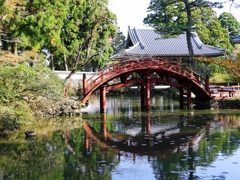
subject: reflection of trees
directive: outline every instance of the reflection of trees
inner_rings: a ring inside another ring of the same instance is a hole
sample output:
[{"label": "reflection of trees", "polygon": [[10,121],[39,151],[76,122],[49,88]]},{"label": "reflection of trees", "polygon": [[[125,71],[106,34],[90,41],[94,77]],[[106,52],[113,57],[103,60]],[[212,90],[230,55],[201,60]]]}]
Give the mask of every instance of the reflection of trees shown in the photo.
[{"label": "reflection of trees", "polygon": [[[6,141],[0,143],[0,177],[4,179],[111,179],[111,173],[121,160],[120,155],[116,155],[120,150],[115,148],[121,148],[121,146],[111,147],[117,143],[108,144],[113,136],[121,136],[122,140],[128,140],[137,141],[137,139],[144,139],[144,145],[148,142],[153,142],[150,147],[155,153],[144,154],[144,157],[149,158],[149,163],[151,163],[156,179],[179,179],[180,176],[183,179],[196,179],[195,174],[196,167],[203,166],[208,166],[216,160],[220,152],[222,156],[230,156],[236,151],[240,144],[240,130],[237,128],[240,124],[240,115],[214,114],[214,117],[209,115],[192,115],[186,114],[179,117],[177,127],[181,130],[176,134],[169,134],[165,141],[166,145],[164,150],[164,145],[154,145],[154,134],[159,138],[159,134],[150,132],[155,122],[160,122],[152,118],[149,126],[149,120],[147,115],[138,121],[144,123],[139,125],[141,131],[134,137],[120,133],[115,126],[115,122],[107,117],[105,126],[103,122],[97,121],[92,121],[92,131],[98,135],[99,139],[95,139],[91,137],[81,128],[65,131],[63,136],[63,131],[57,130],[50,136],[45,136],[41,137],[37,136],[36,140],[10,143]],[[132,125],[124,119],[123,124],[118,121],[118,126]],[[133,157],[143,156],[136,151]],[[104,126],[107,130],[106,136],[103,130]],[[213,119],[205,126],[202,125]],[[170,145],[174,140],[175,144]],[[128,153],[133,149],[129,148]],[[193,136],[199,132],[198,136]],[[157,139],[163,141],[165,139]]]},{"label": "reflection of trees", "polygon": [[[239,118],[238,116],[225,115],[218,114],[213,116],[208,114],[207,115],[201,114],[196,115],[190,114],[185,115],[181,115],[178,125],[179,131],[177,134],[172,134],[167,137],[160,140],[164,143],[160,145],[155,144],[154,136],[159,136],[158,133],[153,134],[150,132],[151,126],[154,126],[154,123],[149,121],[149,116],[142,116],[139,133],[132,135],[123,134],[121,130],[117,131],[112,125],[108,124],[109,130],[107,127],[107,139],[102,137],[104,136],[100,134],[103,132],[101,123],[96,121],[92,122],[93,130],[97,130],[94,134],[105,143],[122,151],[132,152],[134,158],[136,154],[140,155],[147,154],[149,159],[153,158],[151,162],[155,175],[156,179],[175,179],[184,178],[193,179],[197,178],[195,174],[196,167],[201,166],[209,166],[219,155],[219,151],[223,155],[228,156],[234,152],[238,148],[240,131],[232,128],[240,125]],[[124,116],[121,127],[127,127],[131,125],[132,118],[127,122]],[[144,144],[147,146],[136,146],[136,141],[139,144]],[[115,124],[113,123],[115,122],[107,120],[106,122]],[[99,123],[97,128],[93,125]],[[175,142],[175,144],[171,146],[171,142]],[[126,142],[128,142],[128,146],[126,146]],[[135,123],[138,122],[135,118]],[[118,142],[115,141],[118,137]],[[121,145],[120,141],[123,141]],[[214,119],[214,121],[210,120]]]},{"label": "reflection of trees", "polygon": [[89,140],[88,144],[89,143],[87,147],[86,146],[85,138],[83,138],[87,135],[85,134],[83,129],[80,129],[72,131],[71,130],[70,135],[69,144],[72,148],[74,150],[74,154],[69,152],[66,152],[65,157],[65,167],[64,176],[68,179],[111,179],[111,177],[109,173],[113,169],[117,162],[115,156],[107,149],[100,146],[94,142],[90,140]]},{"label": "reflection of trees", "polygon": [[[150,159],[150,157],[157,157],[157,160],[152,161],[153,166],[157,179],[168,179],[172,173],[176,171],[177,164],[178,166],[178,171],[184,171],[188,172],[188,169],[194,169],[196,162],[200,160],[198,159],[195,151],[193,151],[193,144],[197,139],[203,132],[200,128],[196,128],[196,124],[199,127],[205,125],[206,121],[194,122],[192,116],[182,116],[175,121],[178,123],[169,124],[169,117],[166,117],[167,121],[163,121],[169,125],[166,126],[168,131],[158,132],[151,132],[151,127],[157,126],[154,123],[154,119],[152,123],[149,114],[144,114],[139,121],[132,119],[129,121],[133,121],[140,126],[140,130],[138,133],[134,133],[134,135],[124,134],[122,130],[117,128],[106,128],[107,127],[113,127],[105,124],[110,122],[102,116],[102,123],[95,121],[91,121],[92,128],[88,131],[94,131],[94,137],[103,144],[107,144],[106,146],[112,146],[120,151],[133,153],[133,161],[136,154],[141,155],[148,155]],[[188,147],[188,157],[182,157],[181,150],[181,146]],[[132,125],[128,123],[124,117],[122,123],[127,126]],[[107,129],[107,136],[103,135],[105,131],[104,127]],[[189,174],[193,177],[193,171]],[[176,180],[179,174],[175,174],[176,178]],[[125,129],[126,128],[124,125],[120,125]],[[161,144],[156,142],[161,140]],[[175,132],[177,127],[177,133]],[[110,123],[114,123],[113,121]],[[183,159],[181,162],[181,158]],[[175,142],[172,144],[170,143]]]},{"label": "reflection of trees", "polygon": [[193,147],[189,147],[188,150],[183,153],[174,153],[170,152],[166,153],[166,156],[162,157],[158,157],[156,161],[152,161],[153,168],[155,173],[156,179],[168,179],[171,175],[171,179],[179,179],[179,177],[184,177],[190,179],[198,178],[193,176],[197,166],[209,166],[218,157],[220,152],[224,156],[232,155],[234,151],[236,151],[240,143],[240,133],[239,129],[233,128],[236,124],[240,123],[240,117],[238,116],[224,115],[220,115],[218,120],[212,121],[211,122],[209,134],[207,129],[204,137],[199,141],[197,150],[192,148]]},{"label": "reflection of trees", "polygon": [[212,162],[219,152],[226,156],[233,154],[233,153],[238,147],[239,146],[240,132],[236,127],[240,122],[240,116],[228,115],[223,115],[219,114],[217,119],[215,119],[215,122],[211,122],[211,128],[210,135],[205,138],[205,142],[201,142],[205,144],[200,144],[200,147],[203,147],[207,152],[205,153],[210,155],[206,156],[208,158],[209,162]]},{"label": "reflection of trees", "polygon": [[64,131],[64,135],[61,131],[55,131],[52,136],[41,139],[37,137],[35,140],[31,140],[19,143],[1,143],[0,154],[0,177],[4,179],[84,179],[107,179],[111,179],[110,173],[118,161],[114,154],[107,149],[99,146],[91,141],[90,140],[91,149],[86,149],[86,145],[84,139],[84,130],[81,128],[68,131]]},{"label": "reflection of trees", "polygon": [[60,136],[56,136],[50,141],[47,139],[42,139],[41,141],[35,140],[23,143],[2,143],[0,152],[0,173],[3,177],[3,179],[39,179],[40,176],[43,179],[62,179],[58,177],[63,173],[63,158],[64,147],[61,141]]}]

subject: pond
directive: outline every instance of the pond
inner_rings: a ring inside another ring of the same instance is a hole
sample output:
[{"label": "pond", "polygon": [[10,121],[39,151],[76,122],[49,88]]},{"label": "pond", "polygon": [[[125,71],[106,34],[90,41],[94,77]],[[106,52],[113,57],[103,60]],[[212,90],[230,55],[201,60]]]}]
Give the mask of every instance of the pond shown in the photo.
[{"label": "pond", "polygon": [[[161,180],[196,179],[235,179],[239,177],[240,163],[240,110],[180,110],[177,102],[170,98],[163,96],[153,96],[151,99],[151,112],[141,112],[140,99],[134,96],[125,96],[107,97],[107,114],[99,114],[99,101],[98,97],[91,98],[89,106],[83,110],[83,117],[73,117],[42,119],[35,124],[23,127],[17,132],[0,137],[0,179],[80,179],[99,180],[104,179],[151,180],[157,179]],[[33,127],[36,133],[36,137],[26,139],[24,131]]]}]

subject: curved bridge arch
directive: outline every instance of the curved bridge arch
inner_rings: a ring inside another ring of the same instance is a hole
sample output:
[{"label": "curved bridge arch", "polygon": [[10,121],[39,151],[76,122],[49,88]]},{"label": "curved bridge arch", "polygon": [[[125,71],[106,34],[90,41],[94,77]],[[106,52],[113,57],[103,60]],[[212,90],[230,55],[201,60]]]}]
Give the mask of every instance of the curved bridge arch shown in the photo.
[{"label": "curved bridge arch", "polygon": [[[82,101],[84,105],[94,92],[104,86],[108,90],[122,87],[127,86],[133,84],[144,84],[148,78],[150,84],[154,84],[159,83],[167,85],[174,86],[178,88],[190,88],[195,95],[197,99],[204,100],[202,101],[212,99],[209,90],[209,86],[208,81],[200,77],[197,73],[190,69],[178,63],[173,62],[165,59],[152,59],[148,59],[136,60],[128,60],[119,62],[108,67],[97,73],[89,79],[83,79],[83,89],[84,93]],[[138,78],[130,76],[135,71],[139,76]],[[120,80],[114,83],[108,83],[117,78],[120,78]]]}]

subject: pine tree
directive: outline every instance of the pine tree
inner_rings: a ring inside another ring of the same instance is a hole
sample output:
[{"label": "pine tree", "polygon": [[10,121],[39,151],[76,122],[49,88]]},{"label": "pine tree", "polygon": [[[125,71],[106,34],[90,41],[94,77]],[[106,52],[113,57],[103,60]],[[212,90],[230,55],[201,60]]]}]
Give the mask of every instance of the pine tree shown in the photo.
[{"label": "pine tree", "polygon": [[225,12],[223,13],[218,17],[220,18],[218,18],[221,23],[222,27],[228,30],[228,31],[231,36],[235,36],[240,35],[240,22],[238,22],[236,18],[230,13]]},{"label": "pine tree", "polygon": [[[207,29],[207,25],[203,25],[203,21],[201,24],[200,18],[205,19],[209,18],[208,25],[211,23],[212,19],[201,13],[205,12],[202,10],[211,10],[211,7],[221,7],[221,3],[212,3],[208,1],[204,0],[157,0],[152,0],[148,8],[149,12],[148,16],[144,19],[144,23],[149,25],[153,27],[161,34],[166,37],[180,35],[178,34],[186,33],[186,37],[188,45],[189,57],[192,67],[195,68],[194,54],[191,41],[192,32],[195,27],[197,32],[200,27],[205,27],[204,30],[200,34],[210,33]],[[219,32],[222,29],[218,29]],[[199,15],[201,15],[200,17],[199,19]],[[210,39],[210,34],[209,37]]]}]

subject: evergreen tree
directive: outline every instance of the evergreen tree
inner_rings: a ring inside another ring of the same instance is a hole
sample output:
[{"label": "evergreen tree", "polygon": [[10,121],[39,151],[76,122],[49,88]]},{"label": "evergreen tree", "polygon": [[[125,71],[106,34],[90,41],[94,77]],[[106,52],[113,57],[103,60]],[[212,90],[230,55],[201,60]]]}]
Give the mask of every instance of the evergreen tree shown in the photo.
[{"label": "evergreen tree", "polygon": [[[202,26],[193,19],[198,19],[199,13],[203,12],[202,9],[211,9],[211,7],[221,7],[221,3],[214,3],[204,0],[152,0],[148,8],[149,13],[145,19],[144,17],[144,23],[149,25],[153,27],[160,33],[164,36],[168,37],[169,36],[175,36],[186,32],[186,37],[188,46],[190,61],[194,69],[195,65],[194,54],[191,41],[191,34],[194,25]],[[206,28],[204,33],[208,32]],[[208,23],[210,24],[211,19]],[[202,17],[204,17],[204,13],[203,15]]]},{"label": "evergreen tree", "polygon": [[193,18],[194,25],[199,36],[203,43],[217,47],[232,50],[232,46],[229,39],[228,31],[224,28],[221,26],[221,22],[219,21],[215,11],[214,11],[210,8],[201,8],[194,11]]},{"label": "evergreen tree", "polygon": [[218,18],[221,23],[222,27],[228,30],[228,31],[231,36],[235,36],[240,35],[240,22],[238,22],[236,18],[230,13],[225,12],[223,13],[218,17],[220,18]]},{"label": "evergreen tree", "polygon": [[126,38],[120,30],[121,29],[118,29],[118,33],[117,34],[114,38],[112,42],[112,46],[114,50],[114,53],[120,52],[119,51],[124,49],[125,47],[126,42]]},{"label": "evergreen tree", "polygon": [[[115,36],[116,32],[115,22],[116,18],[114,14],[110,12],[107,6],[108,0],[51,0],[47,1],[43,0],[23,0],[19,2],[5,3],[3,7],[8,7],[8,11],[2,23],[4,33],[7,35],[5,51],[12,45],[10,40],[18,39],[21,43],[19,48],[23,51],[28,50],[38,52],[45,50],[49,54],[50,54],[52,67],[56,66],[58,69],[81,70],[93,60],[102,66],[105,62],[103,61],[108,58],[113,52],[109,39]],[[16,46],[12,52],[18,51]]]},{"label": "evergreen tree", "polygon": [[[52,69],[56,67],[59,69],[71,70],[69,76],[65,79],[64,86],[68,88],[69,80],[74,72],[78,70],[83,70],[87,68],[87,64],[90,69],[95,69],[103,67],[107,63],[107,59],[113,54],[113,49],[111,46],[111,39],[116,35],[116,29],[115,25],[116,17],[108,8],[108,0],[29,0],[23,0],[19,2],[14,1],[9,4],[9,1],[1,4],[1,7],[8,7],[8,11],[5,16],[2,22],[3,30],[6,35],[4,50],[8,50],[10,45],[14,54],[18,55],[18,44],[19,42],[21,51],[29,50],[40,54],[44,50],[49,55]],[[35,60],[36,56],[32,58]]]}]

